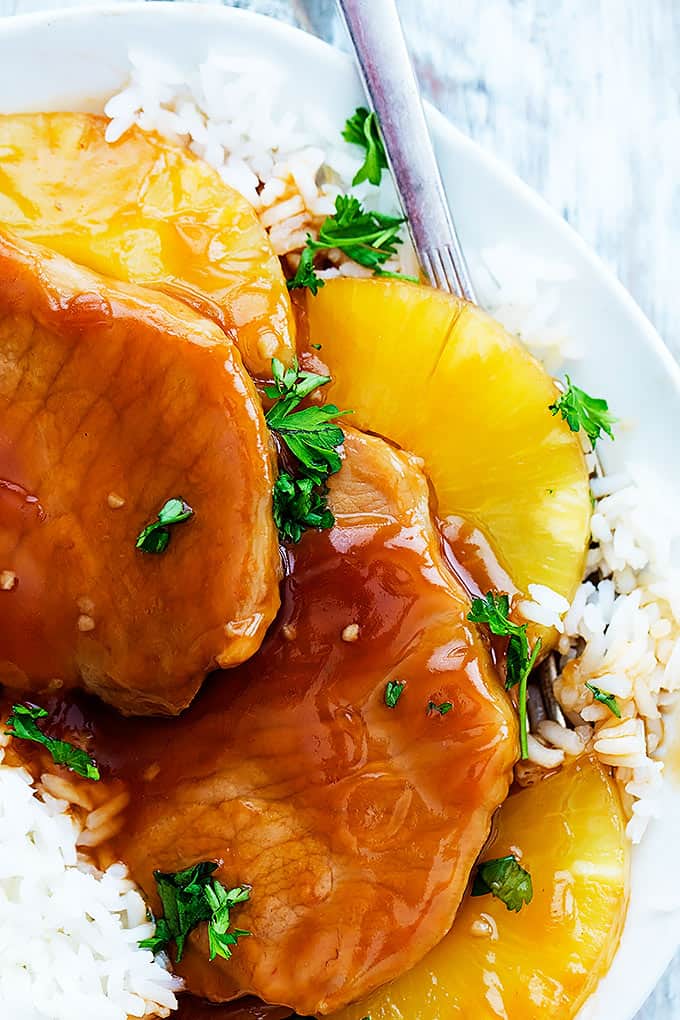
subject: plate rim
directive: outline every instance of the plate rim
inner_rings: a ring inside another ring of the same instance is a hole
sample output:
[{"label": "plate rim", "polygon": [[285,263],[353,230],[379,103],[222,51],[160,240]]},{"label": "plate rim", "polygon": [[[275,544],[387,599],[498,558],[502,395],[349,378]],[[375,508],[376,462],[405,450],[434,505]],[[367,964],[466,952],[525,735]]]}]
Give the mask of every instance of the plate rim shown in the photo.
[{"label": "plate rim", "polygon": [[[497,156],[466,135],[430,102],[424,101],[428,119],[436,134],[442,136],[449,147],[464,149],[523,204],[530,206],[554,233],[558,234],[592,271],[598,289],[604,289],[612,300],[624,311],[638,335],[647,355],[654,358],[671,384],[680,408],[680,365],[650,320],[614,272],[571,224],[567,223],[549,203]],[[278,37],[283,47],[289,42],[298,47],[305,46],[319,58],[333,62],[341,73],[356,73],[352,56],[304,30],[272,16],[240,8],[189,3],[182,0],[127,0],[121,3],[99,3],[86,7],[69,7],[0,17],[0,37],[23,34],[34,26],[46,26],[53,22],[94,22],[102,16],[121,18],[141,15],[146,19],[169,18],[193,23],[236,22],[247,28],[266,31],[272,37]],[[641,996],[635,996],[625,1020],[632,1020],[653,991],[680,945],[680,929],[655,956],[655,966],[647,969],[654,978]],[[149,49],[158,48],[157,42],[150,38]]]}]

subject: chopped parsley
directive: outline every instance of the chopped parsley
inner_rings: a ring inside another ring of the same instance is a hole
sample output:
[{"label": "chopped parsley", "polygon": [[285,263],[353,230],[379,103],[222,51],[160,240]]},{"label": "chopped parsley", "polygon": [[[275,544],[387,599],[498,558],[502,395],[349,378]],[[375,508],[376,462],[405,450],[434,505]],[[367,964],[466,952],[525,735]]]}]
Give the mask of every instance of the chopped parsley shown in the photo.
[{"label": "chopped parsley", "polygon": [[593,693],[594,700],[606,706],[614,716],[621,719],[621,712],[615,695],[604,691],[590,682],[586,682],[584,686]]},{"label": "chopped parsley", "polygon": [[213,862],[202,862],[177,873],[153,872],[164,913],[157,921],[154,935],[140,942],[140,948],[150,949],[154,954],[168,950],[171,943],[175,943],[175,962],[181,962],[188,934],[202,922],[208,921],[209,957],[211,961],[217,956],[229,959],[239,938],[251,935],[249,931],[238,929],[229,930],[231,910],[236,906],[247,901],[250,895],[250,886],[240,886],[228,889],[212,876],[218,865]]},{"label": "chopped parsley", "polygon": [[378,266],[374,271],[374,276],[376,276],[387,279],[395,279],[414,283],[418,283],[420,282],[418,277],[396,272],[385,270]]},{"label": "chopped parsley", "polygon": [[406,685],[406,681],[395,680],[391,680],[386,683],[384,695],[384,700],[387,707],[392,709],[395,708],[401,696]]},{"label": "chopped parsley", "polygon": [[309,247],[305,247],[302,252],[297,270],[294,276],[286,282],[289,290],[304,288],[308,288],[315,297],[320,288],[324,286],[325,281],[320,277],[316,273],[313,262],[313,252]]},{"label": "chopped parsley", "polygon": [[335,214],[325,219],[320,229],[318,241],[314,241],[308,238],[307,245],[313,252],[337,247],[355,262],[373,269],[382,265],[397,253],[397,247],[403,242],[399,234],[400,228],[405,221],[404,217],[396,217],[364,209],[360,201],[353,196],[339,196],[335,200]]},{"label": "chopped parsley", "polygon": [[311,478],[304,477],[296,479],[287,473],[282,473],[276,480],[273,491],[273,516],[282,541],[299,542],[306,528],[331,528],[335,521],[334,517],[328,506],[324,488],[317,486]]},{"label": "chopped parsley", "polygon": [[44,746],[51,755],[55,763],[63,766],[84,778],[96,781],[100,779],[100,772],[92,758],[82,749],[64,741],[48,736],[39,729],[36,720],[45,718],[49,715],[45,709],[32,705],[14,704],[7,722],[9,728],[7,734],[19,739],[35,742]]},{"label": "chopped parsley", "polygon": [[300,402],[315,389],[328,383],[331,377],[300,371],[297,362],[288,370],[277,359],[273,359],[272,366],[274,385],[264,388],[268,397],[277,399],[265,416],[270,429],[278,434],[283,442],[299,463],[303,476],[312,479],[315,484],[323,484],[329,474],[336,473],[341,468],[341,460],[337,451],[344,441],[344,434],[333,419],[352,412],[341,411],[334,405],[314,405],[298,410]]},{"label": "chopped parsley", "polygon": [[136,541],[136,548],[148,553],[159,554],[165,551],[170,541],[170,534],[169,527],[187,520],[194,514],[193,510],[182,498],[171,498],[165,502],[158,514],[157,519],[146,526],[139,534]]},{"label": "chopped parsley", "polygon": [[540,636],[536,641],[533,649],[530,653],[527,634],[527,624],[517,625],[509,619],[510,604],[508,595],[489,591],[485,598],[474,598],[468,618],[472,622],[486,625],[493,634],[509,638],[506,656],[506,689],[510,690],[519,684],[518,705],[520,728],[520,746],[522,759],[526,759],[528,754],[527,685],[529,676],[535,664],[542,642]]},{"label": "chopped parsley", "polygon": [[300,409],[299,404],[315,390],[329,383],[330,377],[300,370],[297,358],[288,369],[275,357],[272,361],[273,383],[265,388],[265,395],[275,402],[266,415],[267,424],[271,430],[277,433],[297,462],[299,478],[287,471],[280,474],[273,488],[273,516],[282,540],[297,543],[306,528],[330,528],[334,523],[334,517],[327,503],[326,483],[329,475],[337,472],[342,467],[338,449],[344,441],[344,434],[333,419],[352,412],[342,412],[334,405],[315,405]]},{"label": "chopped parsley", "polygon": [[445,701],[438,704],[432,700],[428,702],[427,710],[428,714],[435,712],[441,716],[445,715],[452,710],[453,706],[451,702]]},{"label": "chopped parsley", "polygon": [[323,376],[316,373],[301,371],[297,359],[293,359],[292,367],[286,368],[278,358],[272,358],[272,372],[273,384],[265,387],[264,392],[272,400],[295,398],[299,402],[315,390],[331,382],[331,376]]},{"label": "chopped parsley", "polygon": [[604,432],[613,440],[612,426],[616,420],[609,411],[608,404],[605,399],[592,397],[583,390],[574,385],[567,374],[566,379],[566,387],[557,400],[548,407],[553,415],[560,413],[572,432],[584,431],[594,445]]},{"label": "chopped parsley", "polygon": [[521,866],[513,855],[487,861],[480,864],[474,880],[471,895],[476,896],[486,895],[490,893],[504,903],[508,910],[519,912],[524,904],[529,904],[533,896],[533,888],[530,874]]},{"label": "chopped parsley", "polygon": [[387,169],[387,162],[386,155],[380,132],[378,119],[375,112],[370,112],[364,107],[358,107],[352,117],[346,121],[342,136],[347,142],[361,146],[366,150],[364,162],[353,178],[352,184],[355,186],[366,180],[377,187],[380,183],[383,169]]},{"label": "chopped parsley", "polygon": [[335,213],[323,220],[317,241],[308,234],[297,272],[288,283],[289,290],[307,286],[315,295],[324,282],[314,271],[313,257],[316,252],[338,249],[354,261],[373,270],[376,275],[393,276],[413,281],[413,277],[403,277],[399,274],[389,273],[381,268],[390,258],[396,255],[398,246],[402,243],[400,228],[405,221],[403,217],[395,217],[364,209],[360,201],[353,196],[338,195],[335,202]]}]

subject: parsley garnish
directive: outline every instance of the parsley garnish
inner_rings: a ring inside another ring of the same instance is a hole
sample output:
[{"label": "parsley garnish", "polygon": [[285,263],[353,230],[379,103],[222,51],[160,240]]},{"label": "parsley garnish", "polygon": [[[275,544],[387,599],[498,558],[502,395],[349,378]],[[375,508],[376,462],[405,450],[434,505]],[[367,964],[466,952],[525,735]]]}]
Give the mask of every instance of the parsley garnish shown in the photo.
[{"label": "parsley garnish", "polygon": [[509,598],[507,594],[494,593],[490,591],[485,598],[475,598],[472,602],[471,610],[467,617],[471,622],[488,625],[490,632],[498,636],[509,636],[506,657],[506,690],[519,684],[518,701],[521,757],[525,760],[528,756],[527,688],[528,678],[535,664],[542,642],[540,636],[536,641],[533,650],[529,651],[527,632],[527,624],[519,625],[513,623],[509,618]]},{"label": "parsley garnish", "polygon": [[270,399],[277,400],[281,398],[296,398],[298,403],[315,390],[331,382],[331,376],[323,376],[316,373],[301,371],[297,360],[295,357],[291,366],[287,369],[279,359],[272,358],[272,369],[273,385],[269,385],[264,388],[264,392]]},{"label": "parsley garnish", "polygon": [[442,716],[446,715],[453,707],[452,703],[448,701],[442,702],[438,704],[430,699],[427,708],[427,712],[430,713],[435,712]]},{"label": "parsley garnish", "polygon": [[96,781],[100,779],[100,773],[92,758],[82,749],[64,741],[46,735],[38,727],[37,720],[48,717],[48,712],[41,707],[29,705],[14,704],[7,724],[10,728],[6,733],[17,738],[39,743],[47,749],[56,764],[64,766],[82,777]]},{"label": "parsley garnish", "polygon": [[354,261],[369,268],[376,269],[396,254],[398,245],[402,243],[402,239],[399,235],[399,229],[406,220],[402,217],[395,217],[364,209],[360,201],[353,196],[338,195],[335,202],[336,211],[334,215],[326,218],[320,228],[318,241],[307,238],[307,246],[312,252],[334,248],[338,248]]},{"label": "parsley garnish", "polygon": [[414,283],[418,283],[420,282],[418,277],[409,275],[402,273],[385,270],[381,267],[377,267],[374,271],[374,275],[386,279],[395,279]]},{"label": "parsley garnish", "polygon": [[607,400],[592,397],[572,383],[570,377],[566,375],[566,388],[555,403],[549,405],[549,409],[553,415],[560,413],[572,432],[578,432],[580,428],[585,432],[594,445],[604,432],[613,440],[612,426],[616,420],[609,411]]},{"label": "parsley garnish", "polygon": [[586,682],[585,685],[593,694],[594,700],[606,706],[617,718],[621,719],[621,712],[615,695],[604,691],[590,682]]},{"label": "parsley garnish", "polygon": [[202,862],[177,873],[153,872],[164,911],[163,917],[157,920],[155,934],[139,943],[140,948],[150,949],[154,954],[168,949],[171,942],[175,942],[175,962],[181,962],[187,936],[202,921],[208,921],[208,929],[210,960],[218,956],[228,959],[232,956],[231,948],[242,937],[249,936],[250,932],[239,929],[229,930],[230,912],[233,907],[250,899],[250,886],[240,886],[229,890],[211,876],[218,866],[213,862]]},{"label": "parsley garnish", "polygon": [[401,696],[406,685],[406,681],[395,680],[391,680],[386,683],[384,698],[385,703],[388,708],[395,708]]},{"label": "parsley garnish", "polygon": [[331,528],[336,520],[327,504],[326,492],[321,488],[315,486],[313,479],[306,477],[295,479],[288,473],[282,473],[276,480],[273,491],[273,516],[282,541],[299,542],[304,530],[308,528]]},{"label": "parsley garnish", "polygon": [[266,395],[271,398],[278,398],[266,415],[266,421],[270,428],[277,433],[301,466],[304,476],[312,479],[315,484],[323,484],[329,474],[336,473],[341,468],[341,460],[337,450],[344,442],[344,434],[333,419],[352,412],[341,411],[334,405],[314,405],[298,410],[298,404],[313,390],[328,383],[329,377],[299,371],[297,362],[287,371],[277,359],[273,359],[272,366],[274,385],[265,388]]},{"label": "parsley garnish", "polygon": [[265,387],[265,394],[276,402],[265,415],[269,427],[277,433],[298,462],[301,478],[284,471],[276,481],[273,491],[273,516],[282,539],[298,543],[306,527],[329,528],[334,524],[334,517],[327,503],[326,479],[341,468],[341,460],[337,451],[344,441],[344,433],[332,419],[351,412],[342,412],[334,405],[314,405],[299,410],[299,404],[315,390],[329,383],[330,377],[300,370],[297,358],[288,369],[276,357],[272,361],[273,384]]},{"label": "parsley garnish", "polygon": [[165,551],[170,541],[169,526],[183,522],[192,516],[194,511],[185,501],[179,498],[173,498],[166,501],[159,512],[157,519],[146,526],[139,534],[136,541],[136,548],[148,553],[159,554]]},{"label": "parsley garnish", "polygon": [[358,107],[352,117],[346,121],[342,136],[347,142],[358,145],[366,149],[364,162],[354,177],[352,183],[355,186],[365,180],[376,186],[380,184],[382,172],[388,166],[383,143],[381,139],[377,115],[363,107]]},{"label": "parsley garnish", "polygon": [[389,273],[380,267],[397,253],[397,246],[403,242],[398,230],[405,221],[403,217],[395,217],[364,209],[360,201],[353,196],[338,195],[335,202],[335,215],[325,218],[316,241],[308,234],[297,272],[287,285],[291,289],[307,286],[315,295],[324,282],[317,276],[313,264],[313,254],[331,249],[339,249],[354,261],[373,270],[376,275],[392,276],[418,282],[414,278],[395,273]]},{"label": "parsley garnish", "polygon": [[287,281],[287,288],[290,290],[307,287],[311,292],[315,296],[320,288],[324,286],[325,281],[318,276],[314,268],[313,259],[313,252],[311,248],[307,247],[302,250],[299,264],[294,277]]},{"label": "parsley garnish", "polygon": [[514,856],[510,855],[502,858],[489,860],[480,864],[474,880],[471,896],[480,896],[490,893],[504,903],[508,910],[519,912],[524,904],[529,904],[533,896],[533,888],[530,874],[518,862]]}]

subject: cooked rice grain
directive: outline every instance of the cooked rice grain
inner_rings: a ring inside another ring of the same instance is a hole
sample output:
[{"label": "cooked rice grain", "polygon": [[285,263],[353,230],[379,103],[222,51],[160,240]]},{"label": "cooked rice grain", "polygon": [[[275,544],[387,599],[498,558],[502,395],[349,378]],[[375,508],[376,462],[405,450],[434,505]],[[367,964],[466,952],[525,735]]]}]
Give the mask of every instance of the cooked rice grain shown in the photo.
[{"label": "cooked rice grain", "polygon": [[3,763],[4,750],[0,749],[0,996],[3,1017],[14,1020],[73,1020],[78,1017],[96,1017],[100,1020],[125,1020],[129,1017],[166,1017],[177,1005],[175,993],[181,985],[159,959],[137,947],[138,941],[151,935],[154,926],[147,919],[145,902],[120,863],[100,872],[78,852],[79,827],[63,795],[67,788],[55,777],[43,777],[44,793],[38,794],[27,770]]}]

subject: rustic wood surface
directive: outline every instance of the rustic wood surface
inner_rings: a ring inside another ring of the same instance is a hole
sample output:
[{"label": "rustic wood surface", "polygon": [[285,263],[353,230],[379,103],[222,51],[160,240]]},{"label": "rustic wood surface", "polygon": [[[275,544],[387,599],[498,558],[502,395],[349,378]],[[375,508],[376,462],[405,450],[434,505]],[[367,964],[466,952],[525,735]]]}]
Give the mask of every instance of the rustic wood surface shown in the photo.
[{"label": "rustic wood surface", "polygon": [[[424,92],[455,124],[505,161],[560,212],[616,271],[676,355],[680,353],[680,0],[414,0],[397,0]],[[223,0],[232,6],[249,8],[294,23],[337,44],[346,45],[332,0]],[[636,1019],[675,1020],[680,1017],[680,953]],[[92,0],[0,0],[0,15],[71,6],[93,6]]]}]

